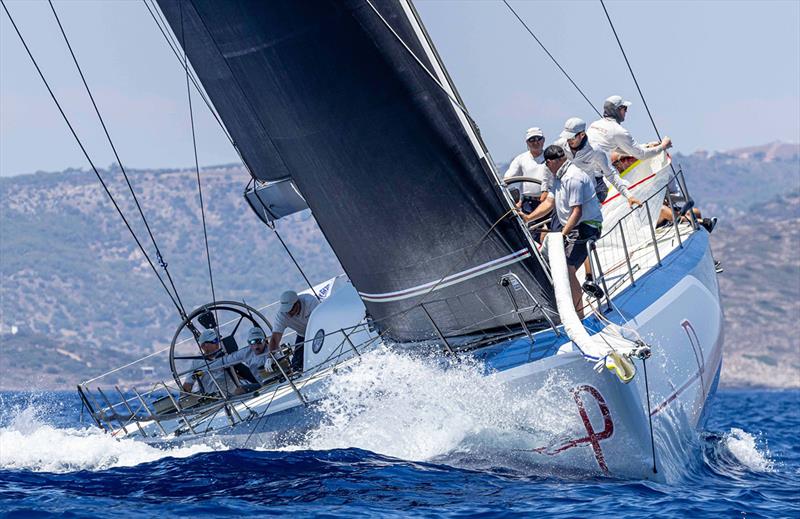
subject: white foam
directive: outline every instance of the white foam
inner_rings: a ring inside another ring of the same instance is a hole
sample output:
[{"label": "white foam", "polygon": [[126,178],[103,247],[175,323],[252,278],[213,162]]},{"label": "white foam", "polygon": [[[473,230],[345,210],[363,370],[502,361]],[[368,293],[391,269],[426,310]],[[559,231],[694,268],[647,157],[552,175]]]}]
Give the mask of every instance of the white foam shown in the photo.
[{"label": "white foam", "polygon": [[157,448],[132,439],[118,440],[96,428],[57,428],[42,420],[42,407],[30,405],[22,409],[13,410],[14,416],[7,426],[0,428],[0,468],[6,469],[61,473],[82,470],[103,470],[115,467],[126,467],[154,461],[168,456],[181,458],[204,452],[225,448],[220,445],[205,445],[177,446],[173,448]]},{"label": "white foam", "polygon": [[570,398],[566,382],[551,377],[539,391],[518,397],[515,391],[491,374],[485,375],[478,364],[462,363],[445,368],[439,360],[415,357],[381,349],[363,356],[361,362],[334,375],[329,383],[329,397],[320,404],[324,415],[322,424],[307,435],[305,443],[294,448],[314,449],[359,448],[407,460],[424,461],[450,454],[484,450],[488,448],[512,451],[564,433],[580,425],[573,415],[561,412],[565,405],[561,400]]},{"label": "white foam", "polygon": [[732,428],[730,432],[725,435],[724,442],[729,451],[733,454],[740,463],[750,470],[760,472],[771,472],[774,467],[774,463],[770,458],[769,450],[765,447],[762,452],[757,445],[756,439],[753,435],[738,428]]}]

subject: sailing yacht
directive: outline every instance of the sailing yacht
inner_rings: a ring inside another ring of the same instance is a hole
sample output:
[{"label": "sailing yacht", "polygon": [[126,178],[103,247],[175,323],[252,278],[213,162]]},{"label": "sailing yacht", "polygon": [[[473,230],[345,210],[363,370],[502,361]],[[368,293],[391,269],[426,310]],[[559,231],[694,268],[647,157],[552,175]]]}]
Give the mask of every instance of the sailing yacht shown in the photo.
[{"label": "sailing yacht", "polygon": [[[557,378],[564,389],[559,410],[570,424],[562,433],[536,434],[537,423],[519,423],[519,453],[538,465],[623,477],[660,479],[659,465],[692,430],[701,427],[720,376],[723,335],[722,312],[708,233],[689,216],[662,227],[655,226],[670,184],[679,184],[684,211],[692,206],[686,183],[666,152],[636,163],[622,174],[643,206],[633,209],[612,189],[603,207],[603,236],[587,244],[593,275],[603,289],[602,298],[584,297],[586,318],[579,318],[571,302],[561,239],[551,234],[541,246],[518,214],[507,185],[502,182],[476,126],[410,0],[219,2],[208,0],[159,0],[159,7],[253,178],[243,200],[267,226],[293,213],[309,208],[346,273],[306,290],[320,299],[304,333],[303,371],[295,372],[276,359],[275,375],[255,390],[240,394],[222,388],[203,394],[183,393],[180,382],[192,374],[186,361],[198,358],[196,338],[203,329],[219,328],[226,351],[238,350],[249,325],[270,328],[269,312],[235,301],[214,301],[187,314],[166,352],[171,372],[165,378],[119,387],[99,377],[78,385],[79,394],[96,423],[113,435],[156,441],[192,441],[214,435],[239,444],[279,442],[318,425],[331,374],[352,367],[377,347],[440,355],[444,363],[469,359],[520,398],[529,398]],[[228,370],[212,358],[205,368]]]}]

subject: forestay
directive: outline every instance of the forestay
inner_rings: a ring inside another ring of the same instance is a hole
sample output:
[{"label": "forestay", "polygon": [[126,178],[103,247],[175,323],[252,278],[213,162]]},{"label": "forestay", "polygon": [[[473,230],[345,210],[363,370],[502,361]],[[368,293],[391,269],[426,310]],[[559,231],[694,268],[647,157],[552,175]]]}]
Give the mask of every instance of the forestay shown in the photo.
[{"label": "forestay", "polygon": [[[161,7],[254,177],[264,181],[292,177],[379,329],[395,340],[412,341],[432,336],[432,319],[445,336],[456,336],[518,323],[508,292],[498,286],[500,275],[512,271],[546,309],[554,309],[552,290],[506,194],[502,191],[478,136],[454,100],[459,99],[410,4],[403,0],[274,0],[267,2],[219,2],[208,0],[158,0]],[[527,321],[542,319],[541,309],[525,314]],[[533,305],[521,296],[520,307]]]}]

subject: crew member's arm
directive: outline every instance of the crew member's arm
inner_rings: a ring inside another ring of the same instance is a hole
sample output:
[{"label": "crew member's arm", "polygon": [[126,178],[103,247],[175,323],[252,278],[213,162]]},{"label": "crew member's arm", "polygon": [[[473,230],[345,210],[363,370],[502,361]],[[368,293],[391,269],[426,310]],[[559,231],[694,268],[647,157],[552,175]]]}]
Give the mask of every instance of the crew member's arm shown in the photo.
[{"label": "crew member's arm", "polygon": [[615,142],[618,147],[628,154],[633,156],[640,160],[648,159],[671,147],[672,143],[670,137],[665,137],[660,144],[652,147],[648,147],[640,144],[635,141],[630,133],[627,129],[622,128],[622,131],[616,134]]},{"label": "crew member's arm", "polygon": [[510,164],[506,172],[502,178],[507,179],[517,176],[523,176],[523,172],[521,162],[516,156]]},{"label": "crew member's arm", "polygon": [[529,222],[543,217],[548,215],[552,210],[554,206],[554,196],[550,193],[545,193],[542,195],[546,197],[540,204],[533,212],[527,215],[523,214],[521,215],[524,221]]},{"label": "crew member's arm", "polygon": [[221,367],[225,368],[234,366],[239,363],[245,362],[250,354],[250,346],[241,348],[233,353],[226,353],[219,362],[221,362]]},{"label": "crew member's arm", "polygon": [[[507,170],[503,176],[504,180],[519,176],[523,176],[523,171],[521,165],[521,163],[516,156],[510,164]],[[522,191],[521,187],[514,187],[519,194],[519,199],[515,204],[517,208],[521,208],[522,200]]]},{"label": "crew member's arm", "polygon": [[540,198],[540,202],[544,202],[548,195],[548,193],[552,191],[552,187],[554,183],[554,176],[545,165],[541,165],[541,171],[543,171],[541,187],[542,192]]},{"label": "crew member's arm", "polygon": [[561,232],[565,236],[579,224],[582,213],[582,206],[580,205],[570,207],[572,208],[568,219]]},{"label": "crew member's arm", "polygon": [[273,331],[269,340],[269,352],[273,352],[277,351],[281,341],[283,333],[279,332],[273,330]]}]

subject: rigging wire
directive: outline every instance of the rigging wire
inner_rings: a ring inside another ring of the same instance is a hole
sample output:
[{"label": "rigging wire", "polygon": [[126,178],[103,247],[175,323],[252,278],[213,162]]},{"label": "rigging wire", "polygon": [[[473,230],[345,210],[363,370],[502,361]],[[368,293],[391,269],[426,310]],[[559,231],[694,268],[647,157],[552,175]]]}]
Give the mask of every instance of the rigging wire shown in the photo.
[{"label": "rigging wire", "polygon": [[[146,0],[142,0],[149,13],[168,45],[183,69],[184,63],[178,50],[180,46],[168,29],[168,25],[159,11],[155,6],[151,7]],[[219,126],[239,156],[246,168],[247,167],[235,142],[225,126],[208,98],[201,87],[199,82],[192,71],[189,69],[190,79],[195,88]]]},{"label": "rigging wire", "polygon": [[167,294],[179,313],[182,312],[182,309],[159,273],[135,232],[93,162],[49,84],[9,11],[4,0],[0,0],[0,2],[14,29],[25,49],[31,61],[38,73],[65,122],[104,190],[131,235]]},{"label": "rigging wire", "polygon": [[[220,332],[218,314],[216,306],[216,299],[211,260],[207,229],[201,180],[199,168],[195,127],[194,123],[188,57],[184,49],[183,64],[186,76],[186,86],[190,119],[195,167],[203,231],[211,293],[214,306],[214,328],[218,343],[222,350],[223,346]],[[222,390],[212,372],[209,362],[202,349],[199,340],[199,334],[195,334],[195,330],[191,330],[195,338],[198,349],[203,356],[203,361],[212,381],[217,387],[226,403],[228,399],[228,376],[224,377],[226,391]],[[183,22],[183,0],[179,0],[181,27],[181,37],[185,48],[185,38]]]},{"label": "rigging wire", "polygon": [[[366,0],[367,4],[397,40],[445,95],[449,98],[451,102],[465,117],[474,133],[478,145],[473,145],[480,159],[484,159],[491,171],[490,177],[500,186],[500,178],[497,169],[481,136],[478,125],[460,99],[454,85],[449,84],[453,90],[452,94],[439,79],[422,61],[375,6],[371,0]],[[546,269],[543,259],[540,254],[527,227],[519,216],[517,216],[518,224],[523,228],[523,232],[528,242],[528,247],[531,251],[532,257],[536,258],[542,268]],[[506,202],[513,210],[513,203],[508,196],[503,196]],[[449,78],[443,64],[439,64],[446,77],[445,82]],[[436,54],[432,42],[428,43]],[[421,21],[417,21],[422,26]]]},{"label": "rigging wire", "polygon": [[273,225],[272,230],[291,259],[307,284],[319,302],[322,300],[320,296],[306,275],[304,271],[278,232],[276,227]]},{"label": "rigging wire", "polygon": [[659,140],[661,140],[661,136],[645,98],[639,84],[626,53],[621,43],[620,39],[603,0],[599,0],[619,47],[636,87],[654,129]]},{"label": "rigging wire", "polygon": [[[184,60],[183,62],[186,73],[186,85],[193,147],[196,175],[204,238],[206,253],[208,271],[212,296],[212,301],[216,302],[215,291],[207,229],[204,207],[204,203],[198,159],[196,135],[193,114],[188,58],[184,49]],[[181,36],[185,50],[185,37],[183,23],[183,0],[180,1]],[[215,324],[216,322],[216,311],[215,313]]]},{"label": "rigging wire", "polygon": [[[179,0],[181,28],[181,35],[184,51],[183,62],[186,78],[186,86],[190,119],[195,167],[203,231],[211,293],[214,306],[214,330],[221,350],[224,346],[221,339],[218,314],[216,306],[216,299],[211,260],[206,221],[197,149],[196,134],[194,122],[188,59],[185,49],[185,37],[183,19],[183,0]],[[222,390],[212,372],[209,362],[202,349],[199,340],[199,335],[192,330],[198,349],[203,356],[205,366],[213,383],[217,386],[225,401],[228,402],[228,392]],[[224,380],[227,391],[228,382],[228,377],[224,376]]]},{"label": "rigging wire", "polygon": [[[382,22],[390,31],[398,41],[420,66],[423,70],[434,82],[450,100],[464,115],[475,128],[479,127],[467,109],[455,96],[450,93],[435,75],[427,67],[395,30],[387,20],[383,16],[374,5],[371,0],[366,0],[367,3]],[[487,150],[482,150],[485,154]]]},{"label": "rigging wire", "polygon": [[271,223],[268,217],[271,213],[266,206],[258,194],[258,186],[255,179],[252,177],[245,188],[244,196],[251,208],[258,214],[259,212],[255,205],[247,196],[251,189],[253,194],[260,204],[265,216],[263,218],[259,216],[268,228],[272,230],[280,242],[284,249],[307,284],[318,300],[322,301],[320,296],[306,275],[303,269],[277,230],[277,221],[274,219]]},{"label": "rigging wire", "polygon": [[646,359],[642,358],[642,362],[645,382],[645,386],[647,399],[647,412],[648,414],[651,450],[653,466],[652,469],[654,474],[658,473],[656,463],[656,456],[653,425],[652,420],[651,402],[647,369],[646,364]]},{"label": "rigging wire", "polygon": [[506,6],[534,39],[553,62],[565,76],[592,108],[592,109],[598,116],[602,118],[602,115],[580,88],[572,78],[544,45],[520,16],[511,6],[507,0],[502,0]]},{"label": "rigging wire", "polygon": [[54,7],[52,0],[48,0],[49,5],[53,13],[62,35],[88,95],[102,127],[108,142],[116,159],[131,195],[147,231],[153,245],[159,265],[164,271],[180,308],[180,315],[182,319],[186,317],[185,309],[178,292],[172,277],[168,270],[168,263],[164,260],[153,233],[126,172],[109,132],[91,91],[58,15]]}]

